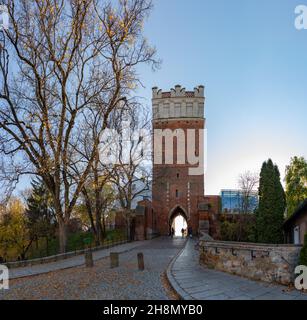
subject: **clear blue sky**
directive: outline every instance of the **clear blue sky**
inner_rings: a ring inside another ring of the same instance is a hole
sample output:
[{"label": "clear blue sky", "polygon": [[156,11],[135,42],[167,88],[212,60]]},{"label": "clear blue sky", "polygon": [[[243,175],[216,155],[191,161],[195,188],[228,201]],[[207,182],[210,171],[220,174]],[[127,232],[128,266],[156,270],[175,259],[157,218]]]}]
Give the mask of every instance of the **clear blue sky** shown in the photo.
[{"label": "clear blue sky", "polygon": [[141,67],[140,75],[146,88],[141,93],[150,105],[151,87],[156,86],[166,91],[178,83],[191,90],[198,84],[205,84],[207,126],[208,132],[208,161],[205,185],[206,194],[218,194],[222,188],[236,188],[238,175],[246,170],[259,171],[263,161],[271,157],[279,167],[282,175],[292,156],[297,155],[307,157],[307,30],[297,31],[294,26],[295,15],[294,10],[298,4],[307,4],[307,0],[168,0],[154,0],[154,9],[145,26],[145,32],[150,42],[156,46],[159,56],[163,61],[161,69],[153,73],[148,67]]}]

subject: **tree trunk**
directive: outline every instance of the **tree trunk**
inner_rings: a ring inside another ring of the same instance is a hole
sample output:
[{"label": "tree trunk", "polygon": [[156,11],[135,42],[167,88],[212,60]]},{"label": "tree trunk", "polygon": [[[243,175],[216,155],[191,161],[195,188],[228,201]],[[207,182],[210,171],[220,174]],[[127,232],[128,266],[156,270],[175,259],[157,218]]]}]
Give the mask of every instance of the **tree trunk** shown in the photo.
[{"label": "tree trunk", "polygon": [[64,253],[66,252],[67,242],[67,231],[65,221],[63,219],[59,219],[59,239],[60,249],[60,253]]},{"label": "tree trunk", "polygon": [[22,249],[22,253],[21,251],[20,256],[21,260],[26,260],[26,257],[27,253],[33,242],[33,239],[31,239],[26,247],[23,246]]},{"label": "tree trunk", "polygon": [[[101,219],[101,207],[100,194],[99,190],[96,189],[95,192],[95,212],[96,228],[98,239],[99,244],[102,245],[103,243],[104,238],[104,234]],[[98,179],[97,180],[98,182]]]},{"label": "tree trunk", "polygon": [[99,196],[99,194],[96,189],[95,196],[95,220],[96,224],[97,242],[98,242],[97,245],[102,245],[104,237],[103,236],[103,231],[101,221],[101,211],[100,213],[101,208]]},{"label": "tree trunk", "polygon": [[46,254],[48,257],[49,253],[49,239],[47,235],[46,240]]},{"label": "tree trunk", "polygon": [[104,238],[106,235],[106,225],[105,218],[105,214],[102,215],[102,220],[103,234]]},{"label": "tree trunk", "polygon": [[87,192],[86,188],[83,188],[83,194],[85,201],[86,208],[90,222],[92,231],[93,232],[96,244],[97,245],[98,238],[96,229],[93,215],[93,211],[92,204]]},{"label": "tree trunk", "polygon": [[101,221],[101,216],[99,212],[99,210],[97,210],[96,215],[96,230],[97,232],[98,244],[103,244],[104,236],[103,229]]}]

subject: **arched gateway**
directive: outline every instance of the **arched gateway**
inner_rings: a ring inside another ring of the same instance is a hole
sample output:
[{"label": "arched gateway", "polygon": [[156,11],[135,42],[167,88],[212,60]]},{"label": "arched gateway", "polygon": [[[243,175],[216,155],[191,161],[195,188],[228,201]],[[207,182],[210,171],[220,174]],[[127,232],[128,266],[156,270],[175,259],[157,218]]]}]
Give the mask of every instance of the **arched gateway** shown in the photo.
[{"label": "arched gateway", "polygon": [[176,206],[170,211],[169,216],[169,233],[170,233],[172,228],[174,229],[176,237],[177,236],[181,236],[181,229],[186,229],[187,232],[188,224],[188,217],[186,211],[180,206]]}]

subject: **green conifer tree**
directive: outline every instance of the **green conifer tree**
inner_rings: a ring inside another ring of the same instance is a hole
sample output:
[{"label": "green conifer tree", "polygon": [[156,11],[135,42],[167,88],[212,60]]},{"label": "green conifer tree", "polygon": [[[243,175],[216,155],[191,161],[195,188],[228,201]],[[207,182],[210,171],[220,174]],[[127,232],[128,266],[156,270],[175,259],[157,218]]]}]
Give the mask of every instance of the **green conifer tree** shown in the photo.
[{"label": "green conifer tree", "polygon": [[48,255],[48,243],[50,238],[54,236],[55,232],[56,222],[53,209],[52,204],[51,196],[43,182],[39,179],[31,181],[32,190],[32,194],[27,198],[27,207],[26,212],[28,223],[28,227],[30,232],[31,238],[37,242],[39,238],[45,238],[46,242],[46,250]]},{"label": "green conifer tree", "polygon": [[280,179],[280,173],[277,166],[273,164],[272,160],[270,158],[268,161],[263,163],[260,175],[259,194],[259,207],[256,213],[256,238],[258,242],[265,243],[283,243],[283,230],[284,214],[286,206],[285,194]]}]

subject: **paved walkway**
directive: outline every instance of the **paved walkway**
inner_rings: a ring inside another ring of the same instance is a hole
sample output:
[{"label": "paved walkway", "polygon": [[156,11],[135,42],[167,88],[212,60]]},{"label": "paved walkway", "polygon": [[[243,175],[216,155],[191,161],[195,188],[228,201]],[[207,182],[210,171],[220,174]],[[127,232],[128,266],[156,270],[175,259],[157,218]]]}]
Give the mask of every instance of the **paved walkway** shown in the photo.
[{"label": "paved walkway", "polygon": [[[76,256],[67,259],[61,260],[54,262],[23,267],[10,269],[10,279],[14,279],[24,277],[32,276],[50,272],[74,267],[84,265],[85,261],[84,258],[84,254]],[[144,241],[135,242],[127,243],[109,248],[93,252],[93,260],[95,261],[109,256],[111,252],[115,252],[122,253],[134,249],[143,245],[146,242]]]},{"label": "paved walkway", "polygon": [[[126,251],[119,255],[119,267],[110,269],[110,258],[101,259],[95,262],[93,268],[85,268],[83,257],[71,261],[69,265],[81,263],[82,265],[61,270],[59,268],[64,266],[62,260],[61,265],[57,264],[55,270],[47,273],[10,280],[10,290],[0,290],[0,300],[9,300],[24,299],[29,300],[44,299],[54,299],[58,300],[67,299],[99,299],[112,299],[130,300],[134,299],[149,300],[160,300],[175,299],[173,291],[169,289],[168,283],[163,275],[170,262],[185,245],[185,240],[180,238],[171,239],[167,237],[162,237],[142,242],[137,242],[117,247],[117,251]],[[145,270],[139,272],[137,262],[137,253],[144,253]],[[94,253],[96,259],[108,255],[108,251]],[[50,265],[44,265],[44,271],[52,269]]]},{"label": "paved walkway", "polygon": [[182,252],[173,263],[169,269],[168,274],[174,288],[183,299],[210,300],[307,300],[307,294],[304,294],[294,289],[290,291],[287,287],[278,285],[254,281],[237,276],[214,270],[205,268],[199,265],[198,258],[198,250],[194,250],[196,242],[193,240],[189,240]]}]

